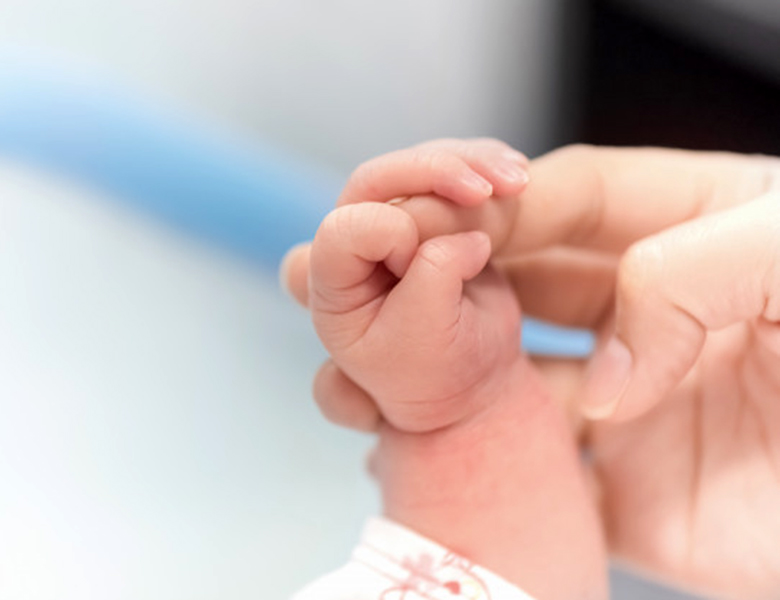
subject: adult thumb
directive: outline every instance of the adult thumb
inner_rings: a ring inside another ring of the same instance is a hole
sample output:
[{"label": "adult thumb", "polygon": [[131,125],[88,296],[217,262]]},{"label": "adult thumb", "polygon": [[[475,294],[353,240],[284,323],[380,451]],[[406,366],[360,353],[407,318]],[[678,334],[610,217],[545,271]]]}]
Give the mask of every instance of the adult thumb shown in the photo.
[{"label": "adult thumb", "polygon": [[689,221],[636,243],[624,255],[619,266],[616,294],[615,332],[596,350],[586,380],[581,410],[588,418],[625,420],[641,414],[661,401],[679,384],[695,363],[702,349],[708,331],[721,329],[738,322],[758,318],[780,323],[780,193],[771,193],[735,208]]}]

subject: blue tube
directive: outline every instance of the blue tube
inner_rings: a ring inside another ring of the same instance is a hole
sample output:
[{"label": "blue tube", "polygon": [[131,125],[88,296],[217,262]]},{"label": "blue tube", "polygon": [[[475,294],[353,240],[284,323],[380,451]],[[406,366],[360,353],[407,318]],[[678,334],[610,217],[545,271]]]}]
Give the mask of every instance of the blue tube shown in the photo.
[{"label": "blue tube", "polygon": [[0,70],[0,154],[5,154],[86,182],[177,227],[224,246],[256,262],[274,266],[290,245],[312,237],[320,220],[332,206],[342,183],[335,176],[264,146],[242,144],[209,133],[172,114],[154,110],[124,93],[56,76],[47,71],[40,73]]}]

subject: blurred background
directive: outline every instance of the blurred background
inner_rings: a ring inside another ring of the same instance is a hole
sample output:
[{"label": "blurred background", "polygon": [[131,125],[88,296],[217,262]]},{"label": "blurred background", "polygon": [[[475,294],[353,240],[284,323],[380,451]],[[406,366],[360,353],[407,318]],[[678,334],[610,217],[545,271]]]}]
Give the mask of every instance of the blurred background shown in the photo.
[{"label": "blurred background", "polygon": [[[302,0],[70,0],[4,0],[0,5],[0,596],[3,600],[258,597],[281,598],[344,561],[365,517],[378,509],[376,495],[362,468],[371,439],[324,424],[310,399],[310,381],[323,355],[304,312],[286,298],[275,283],[278,260],[289,245],[310,237],[352,168],[369,157],[434,137],[490,135],[501,138],[533,156],[565,143],[656,144],[778,153],[780,138],[780,5],[774,0],[439,0],[378,3]],[[539,351],[587,352],[589,340],[580,336],[561,338],[542,327],[529,326],[526,344]],[[614,597],[634,600],[684,597],[616,572]]]}]

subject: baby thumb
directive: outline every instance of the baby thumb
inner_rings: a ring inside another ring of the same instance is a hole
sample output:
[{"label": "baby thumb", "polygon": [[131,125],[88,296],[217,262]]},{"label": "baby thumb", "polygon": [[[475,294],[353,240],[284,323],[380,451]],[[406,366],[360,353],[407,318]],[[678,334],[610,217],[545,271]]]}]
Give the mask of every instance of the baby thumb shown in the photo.
[{"label": "baby thumb", "polygon": [[405,275],[388,297],[388,305],[403,306],[409,309],[392,311],[399,321],[394,327],[411,332],[419,331],[440,331],[455,324],[460,313],[464,282],[476,277],[489,261],[491,251],[490,238],[483,232],[475,231],[437,237],[427,241],[420,246]]}]

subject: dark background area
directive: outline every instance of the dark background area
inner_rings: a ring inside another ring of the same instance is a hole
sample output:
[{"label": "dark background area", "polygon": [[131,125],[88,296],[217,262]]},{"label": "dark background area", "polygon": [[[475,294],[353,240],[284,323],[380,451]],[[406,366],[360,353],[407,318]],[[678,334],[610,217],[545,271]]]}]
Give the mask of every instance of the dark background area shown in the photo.
[{"label": "dark background area", "polygon": [[770,49],[773,44],[772,34],[758,22],[752,31],[749,24],[733,16],[711,16],[702,8],[700,22],[720,20],[717,36],[730,36],[728,49],[693,35],[678,23],[651,16],[627,2],[591,1],[586,15],[587,31],[584,36],[585,55],[582,80],[582,103],[574,133],[578,141],[611,145],[655,145],[707,150],[727,150],[752,153],[780,154],[780,76],[733,43],[738,35],[746,36],[746,43],[764,40]]}]

